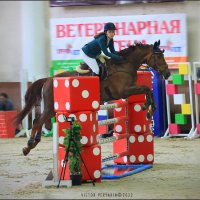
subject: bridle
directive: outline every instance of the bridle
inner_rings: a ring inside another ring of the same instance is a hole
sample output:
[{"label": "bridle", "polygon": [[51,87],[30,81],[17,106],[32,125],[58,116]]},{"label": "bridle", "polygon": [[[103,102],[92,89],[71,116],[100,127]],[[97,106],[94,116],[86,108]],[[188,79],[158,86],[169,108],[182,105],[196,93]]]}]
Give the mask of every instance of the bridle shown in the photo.
[{"label": "bridle", "polygon": [[158,50],[153,50],[153,51],[149,58],[146,58],[143,62],[143,63],[148,65],[149,62],[152,58],[153,57],[154,64],[152,65],[154,66],[149,66],[149,68],[153,68],[154,69],[157,71],[160,71],[158,69],[158,65],[157,67],[156,62],[157,56],[154,55],[162,54],[163,56],[164,50],[161,51],[160,49]]}]

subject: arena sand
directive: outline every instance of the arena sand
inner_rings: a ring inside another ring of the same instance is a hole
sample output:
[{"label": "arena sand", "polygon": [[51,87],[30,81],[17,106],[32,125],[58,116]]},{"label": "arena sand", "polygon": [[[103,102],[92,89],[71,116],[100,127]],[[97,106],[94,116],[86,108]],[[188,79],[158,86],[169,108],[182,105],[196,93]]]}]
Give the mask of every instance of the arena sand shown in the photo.
[{"label": "arena sand", "polygon": [[[155,145],[155,160],[153,168],[147,170],[127,177],[115,180],[104,180],[100,183],[96,183],[94,187],[91,183],[82,184],[81,186],[74,186],[70,188],[54,188],[56,187],[46,188],[42,187],[42,184],[52,168],[53,164],[52,153],[52,138],[48,138],[42,137],[41,143],[26,157],[22,155],[22,149],[28,140],[22,136],[21,138],[5,139],[0,139],[0,198],[3,199],[59,199],[200,199],[200,139],[188,140],[181,138],[175,138],[165,139],[155,138],[154,147]],[[110,149],[112,149],[112,144],[104,144],[102,147],[102,155],[110,155]]]}]

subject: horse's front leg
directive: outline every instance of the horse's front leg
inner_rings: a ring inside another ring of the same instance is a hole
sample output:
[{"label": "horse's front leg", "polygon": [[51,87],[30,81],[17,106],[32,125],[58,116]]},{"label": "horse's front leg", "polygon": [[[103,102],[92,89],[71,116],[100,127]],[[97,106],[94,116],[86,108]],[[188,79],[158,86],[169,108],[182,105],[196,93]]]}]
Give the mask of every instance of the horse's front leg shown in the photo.
[{"label": "horse's front leg", "polygon": [[153,116],[154,113],[156,109],[156,104],[154,98],[153,92],[150,91],[150,96],[151,102],[150,106],[149,113],[150,116],[147,118],[151,118],[149,117]]},{"label": "horse's front leg", "polygon": [[143,94],[147,95],[146,96],[146,101],[142,107],[143,110],[147,109],[150,105],[151,106],[150,110],[147,113],[147,117],[149,120],[152,116],[156,108],[154,101],[153,95],[150,89],[146,86],[145,85],[141,86],[133,85],[135,86],[132,86],[124,90],[124,93],[122,98],[127,98],[132,95]]}]

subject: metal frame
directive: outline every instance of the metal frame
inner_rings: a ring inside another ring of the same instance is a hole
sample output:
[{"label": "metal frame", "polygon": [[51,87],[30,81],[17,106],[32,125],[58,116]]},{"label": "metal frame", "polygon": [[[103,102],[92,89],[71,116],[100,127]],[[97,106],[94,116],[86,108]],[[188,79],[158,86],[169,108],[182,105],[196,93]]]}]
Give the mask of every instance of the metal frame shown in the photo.
[{"label": "metal frame", "polygon": [[[192,139],[200,137],[200,134],[198,134],[197,125],[198,124],[200,124],[199,115],[198,111],[199,109],[199,105],[198,101],[199,95],[197,95],[194,91],[195,97],[195,106],[196,122],[196,127],[193,133],[188,136]],[[193,62],[193,74],[194,84],[197,84],[197,75],[196,77],[197,71],[197,67],[200,67],[200,62]]]},{"label": "metal frame", "polygon": [[[27,90],[28,88],[28,73],[26,69],[23,69],[20,74],[20,85],[21,105],[22,109],[25,105],[25,102],[24,98]],[[26,118],[22,121],[22,127],[23,127],[20,131],[15,137],[26,136],[28,138],[30,138],[30,133],[28,129],[28,117],[24,117]]]},{"label": "metal frame", "polygon": [[[58,186],[59,182],[58,162],[58,147],[59,143],[58,134],[58,125],[56,121],[54,124],[53,122],[53,168],[49,173],[45,180],[43,181],[42,186],[45,187]],[[70,180],[61,180],[60,182],[60,186],[71,187],[72,185],[72,181]]]}]

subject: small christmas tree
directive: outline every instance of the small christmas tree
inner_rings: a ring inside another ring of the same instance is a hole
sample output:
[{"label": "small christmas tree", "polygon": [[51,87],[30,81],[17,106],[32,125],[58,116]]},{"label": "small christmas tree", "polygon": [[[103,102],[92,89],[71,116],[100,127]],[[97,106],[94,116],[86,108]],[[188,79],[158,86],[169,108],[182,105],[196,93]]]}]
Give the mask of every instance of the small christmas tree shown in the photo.
[{"label": "small christmas tree", "polygon": [[82,150],[82,146],[81,141],[80,143],[81,138],[80,134],[81,126],[79,122],[74,122],[70,125],[70,129],[64,129],[66,136],[64,139],[64,144],[66,147],[67,148],[69,144],[70,139],[71,139],[69,151],[69,158],[68,156],[69,162],[69,169],[71,174],[81,174],[82,170],[82,163],[80,159],[80,154]]}]

